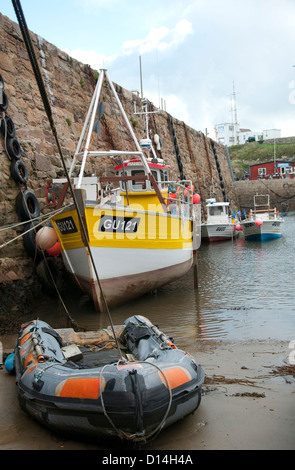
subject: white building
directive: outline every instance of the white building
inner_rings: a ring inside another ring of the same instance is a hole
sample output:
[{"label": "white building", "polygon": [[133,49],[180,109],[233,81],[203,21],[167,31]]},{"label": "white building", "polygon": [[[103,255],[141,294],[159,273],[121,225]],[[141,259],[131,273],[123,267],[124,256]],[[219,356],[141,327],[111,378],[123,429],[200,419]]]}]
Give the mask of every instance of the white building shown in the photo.
[{"label": "white building", "polygon": [[238,124],[228,123],[222,123],[215,126],[216,136],[216,138],[217,142],[221,143],[221,144],[229,146],[233,145],[237,145],[240,143],[239,140],[239,126]]},{"label": "white building", "polygon": [[251,129],[240,128],[239,124],[227,123],[222,123],[215,126],[216,138],[217,142],[227,146],[237,145],[244,144],[247,142],[264,140],[269,139],[275,139],[281,137],[281,129],[271,129],[265,130],[258,132],[250,130]]},{"label": "white building", "polygon": [[273,139],[280,138],[281,136],[281,130],[279,129],[268,129],[263,131],[263,139],[265,140],[269,139]]}]

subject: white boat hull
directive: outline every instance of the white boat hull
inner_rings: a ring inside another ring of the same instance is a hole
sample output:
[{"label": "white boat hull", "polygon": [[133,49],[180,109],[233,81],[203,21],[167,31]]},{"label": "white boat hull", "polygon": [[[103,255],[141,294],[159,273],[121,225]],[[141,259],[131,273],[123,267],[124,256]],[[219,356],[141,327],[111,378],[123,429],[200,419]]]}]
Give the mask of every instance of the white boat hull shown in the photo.
[{"label": "white boat hull", "polygon": [[[71,274],[81,289],[93,298],[96,310],[104,310],[104,297],[109,306],[119,305],[156,289],[179,278],[189,270],[193,263],[193,235],[190,230],[191,221],[180,218],[158,213],[149,213],[140,209],[136,213],[129,208],[117,207],[105,207],[99,210],[89,203],[85,210],[91,255],[83,242],[83,237],[79,229],[79,223],[76,211],[70,208],[52,219],[61,244],[61,252],[66,270]],[[127,226],[136,227],[136,232],[127,232]],[[100,289],[99,282],[102,288],[103,296]]]},{"label": "white boat hull", "polygon": [[240,222],[242,227],[245,239],[250,240],[266,241],[269,240],[279,238],[282,236],[282,226],[283,220],[264,220],[261,225],[257,225],[254,220],[252,221],[246,221],[248,220]]},{"label": "white boat hull", "polygon": [[[183,275],[191,268],[193,261],[192,250],[176,250],[172,253],[165,250],[157,250],[154,253],[149,250],[134,249],[98,248],[92,248],[92,254],[94,258],[101,285],[107,302],[109,306],[116,306],[143,295],[177,279]],[[90,265],[85,248],[65,251],[62,254],[66,269],[72,274],[75,280],[82,290],[95,299],[95,291],[98,298],[101,298],[99,287],[92,269]],[[101,299],[98,305],[99,310],[103,310],[103,300]],[[167,263],[167,256],[170,261]]]},{"label": "white boat hull", "polygon": [[237,236],[237,232],[235,230],[235,224],[208,224],[206,223],[201,225],[201,238],[205,241],[214,242],[226,240],[230,240]]}]

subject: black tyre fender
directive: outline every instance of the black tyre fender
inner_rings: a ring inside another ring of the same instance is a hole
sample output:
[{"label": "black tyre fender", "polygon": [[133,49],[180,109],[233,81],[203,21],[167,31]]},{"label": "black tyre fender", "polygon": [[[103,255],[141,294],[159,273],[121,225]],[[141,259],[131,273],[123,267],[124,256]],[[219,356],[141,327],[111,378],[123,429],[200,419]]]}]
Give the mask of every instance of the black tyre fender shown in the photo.
[{"label": "black tyre fender", "polygon": [[27,189],[22,193],[21,191],[18,195],[16,199],[16,211],[21,221],[24,221],[39,217],[40,213],[40,205],[38,200],[34,193]]},{"label": "black tyre fender", "polygon": [[3,137],[14,138],[16,134],[15,126],[13,121],[10,117],[6,116],[2,119],[1,124],[1,132],[3,136]]},{"label": "black tyre fender", "polygon": [[20,145],[16,137],[12,138],[7,138],[6,141],[6,148],[8,155],[11,158],[9,159],[13,159],[17,160],[20,159],[22,154],[22,150]]},{"label": "black tyre fender", "polygon": [[36,268],[37,275],[39,280],[43,287],[46,292],[51,295],[58,295],[57,289],[60,291],[62,288],[63,283],[62,282],[62,276],[60,272],[53,259],[48,257],[42,259],[39,263]]},{"label": "black tyre fender", "polygon": [[10,167],[10,172],[11,176],[16,183],[25,184],[27,184],[26,183],[28,179],[28,171],[24,163],[20,160],[12,160]]},{"label": "black tyre fender", "polygon": [[3,90],[3,102],[4,103],[0,104],[0,111],[4,112],[5,111],[7,110],[8,106],[8,100],[7,96]]},{"label": "black tyre fender", "polygon": [[24,225],[23,244],[25,249],[27,253],[35,262],[35,263],[39,263],[43,258],[43,253],[41,249],[37,246],[35,238],[38,231],[39,230],[44,226],[42,225],[38,225],[41,224],[37,221],[34,221]]}]

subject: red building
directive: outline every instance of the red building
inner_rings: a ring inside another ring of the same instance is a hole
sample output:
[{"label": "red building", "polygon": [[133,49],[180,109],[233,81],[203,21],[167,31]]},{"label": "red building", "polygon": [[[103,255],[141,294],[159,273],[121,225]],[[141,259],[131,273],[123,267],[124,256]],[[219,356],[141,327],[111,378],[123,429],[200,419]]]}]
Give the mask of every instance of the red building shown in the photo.
[{"label": "red building", "polygon": [[295,162],[291,162],[283,161],[275,162],[273,159],[272,161],[250,165],[250,180],[267,179],[283,178],[287,177],[294,178],[295,172]]}]

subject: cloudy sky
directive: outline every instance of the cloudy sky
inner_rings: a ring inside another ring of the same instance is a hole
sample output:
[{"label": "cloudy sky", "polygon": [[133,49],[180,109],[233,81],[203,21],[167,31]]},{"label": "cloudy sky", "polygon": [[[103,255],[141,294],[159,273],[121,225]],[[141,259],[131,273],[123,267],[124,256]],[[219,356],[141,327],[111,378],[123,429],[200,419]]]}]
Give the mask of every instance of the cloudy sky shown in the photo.
[{"label": "cloudy sky", "polygon": [[[281,129],[283,136],[295,135],[295,0],[58,0],[20,0],[30,29],[72,56],[96,69],[106,67],[112,80],[130,90],[140,90],[140,78],[139,57],[141,57],[144,96],[158,106],[163,102],[168,113],[203,133],[207,127],[210,137],[215,138],[214,125],[225,122],[232,122],[232,96],[234,83],[236,94],[237,115],[240,126],[255,131],[276,128]],[[10,0],[1,0],[0,12],[16,22],[15,14]]]}]

